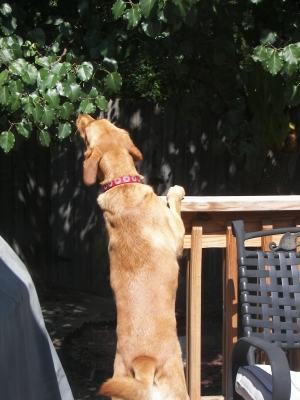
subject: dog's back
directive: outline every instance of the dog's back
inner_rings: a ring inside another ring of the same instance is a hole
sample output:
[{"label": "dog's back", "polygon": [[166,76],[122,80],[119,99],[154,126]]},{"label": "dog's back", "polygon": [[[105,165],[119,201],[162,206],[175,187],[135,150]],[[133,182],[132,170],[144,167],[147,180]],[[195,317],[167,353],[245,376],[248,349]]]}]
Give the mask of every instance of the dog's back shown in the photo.
[{"label": "dog's back", "polygon": [[134,187],[129,185],[118,192],[98,196],[98,202],[103,210],[109,237],[109,250],[111,270],[111,285],[114,291],[118,314],[118,323],[117,332],[118,336],[117,353],[115,364],[116,370],[120,369],[118,363],[125,366],[126,373],[131,370],[131,376],[115,376],[101,387],[100,393],[109,396],[124,400],[184,400],[188,398],[186,393],[180,345],[177,338],[176,319],[174,311],[178,276],[177,250],[182,244],[178,245],[178,232],[175,234],[171,221],[171,213],[164,202],[154,194],[153,190],[148,186]]}]

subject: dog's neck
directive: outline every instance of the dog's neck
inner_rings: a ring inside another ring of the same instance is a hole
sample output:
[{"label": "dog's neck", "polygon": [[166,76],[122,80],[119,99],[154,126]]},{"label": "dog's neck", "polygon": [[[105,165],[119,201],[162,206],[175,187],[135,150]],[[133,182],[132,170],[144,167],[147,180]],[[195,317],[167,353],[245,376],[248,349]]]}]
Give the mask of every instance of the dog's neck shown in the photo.
[{"label": "dog's neck", "polygon": [[[117,153],[113,152],[113,154],[106,153],[103,157],[100,162],[100,166],[102,174],[104,178],[100,183],[103,191],[105,191],[112,187],[116,186],[120,184],[129,183],[135,183],[135,177],[136,179],[136,183],[140,182],[140,180],[144,178],[140,175],[139,175],[135,167],[132,157],[127,152],[126,157],[122,151]],[[105,189],[103,188],[108,187]]]},{"label": "dog's neck", "polygon": [[122,176],[106,184],[101,184],[102,191],[103,193],[112,188],[116,186],[117,186],[130,183],[141,183],[141,180],[139,176],[132,176],[124,175],[126,176]]}]

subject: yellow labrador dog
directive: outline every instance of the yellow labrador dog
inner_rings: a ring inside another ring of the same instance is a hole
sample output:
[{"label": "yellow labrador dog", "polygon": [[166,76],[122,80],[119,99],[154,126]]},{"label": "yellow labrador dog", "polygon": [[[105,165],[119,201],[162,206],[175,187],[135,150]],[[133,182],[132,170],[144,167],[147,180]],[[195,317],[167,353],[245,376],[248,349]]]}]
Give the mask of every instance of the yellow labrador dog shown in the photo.
[{"label": "yellow labrador dog", "polygon": [[118,128],[105,119],[96,120],[88,115],[78,115],[77,127],[87,147],[85,154],[83,178],[86,185],[93,185],[100,178],[103,193],[96,200],[103,211],[109,238],[110,278],[117,308],[117,349],[115,358],[113,378],[104,383],[99,392],[114,399],[131,400],[188,400],[181,351],[176,331],[175,300],[178,278],[178,267],[177,258],[181,257],[183,249],[184,228],[180,215],[180,203],[185,191],[179,185],[169,189],[167,196],[168,205],[154,193],[150,186],[141,184],[142,177],[137,172],[134,162],[142,159],[142,155],[130,138],[126,131]]}]

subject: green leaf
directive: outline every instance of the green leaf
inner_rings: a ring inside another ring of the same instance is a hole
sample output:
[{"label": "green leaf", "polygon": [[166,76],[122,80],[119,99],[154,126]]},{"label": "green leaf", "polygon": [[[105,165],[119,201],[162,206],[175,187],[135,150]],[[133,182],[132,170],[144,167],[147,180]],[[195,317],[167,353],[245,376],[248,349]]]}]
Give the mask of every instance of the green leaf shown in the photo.
[{"label": "green leaf", "polygon": [[17,26],[17,22],[16,18],[12,17],[4,18],[6,17],[2,18],[1,29],[3,33],[5,36],[9,36],[16,30]]},{"label": "green leaf", "polygon": [[63,85],[61,81],[58,81],[57,86],[56,84],[56,88],[60,96],[65,96]]},{"label": "green leaf", "polygon": [[55,63],[52,68],[51,67],[50,73],[58,76],[61,77],[66,74],[71,70],[71,65],[69,62],[65,62],[63,63]]},{"label": "green leaf", "polygon": [[177,6],[179,14],[180,15],[183,17],[185,17],[191,6],[191,4],[189,0],[172,0],[173,3]]},{"label": "green leaf", "polygon": [[60,115],[63,119],[68,120],[70,116],[74,114],[75,112],[73,104],[69,102],[65,102],[60,108]]},{"label": "green leaf", "polygon": [[16,123],[16,128],[19,134],[27,138],[29,137],[32,130],[32,126],[31,122],[23,118],[21,122],[17,124]]},{"label": "green leaf", "polygon": [[59,124],[58,129],[58,137],[60,140],[64,139],[70,135],[71,133],[71,126],[69,122],[67,122],[63,124]]},{"label": "green leaf", "polygon": [[29,64],[23,59],[19,59],[15,61],[14,61],[9,65],[9,69],[12,74],[22,76],[27,69]]},{"label": "green leaf", "polygon": [[35,122],[40,123],[43,112],[43,107],[38,104],[37,104],[33,106],[31,110],[31,113],[33,117]]},{"label": "green leaf", "polygon": [[5,105],[9,104],[10,100],[10,95],[9,90],[7,86],[4,86],[0,87],[0,103],[4,105]]},{"label": "green leaf", "polygon": [[156,0],[140,0],[139,3],[141,12],[146,19],[153,17],[156,13],[158,9],[158,1]]},{"label": "green leaf", "polygon": [[40,97],[38,92],[36,91],[34,91],[30,93],[29,96],[32,99],[35,104],[38,104],[40,100]]},{"label": "green leaf", "polygon": [[10,96],[10,107],[12,111],[15,111],[20,108],[21,104],[20,98],[21,100],[21,94],[14,94]]},{"label": "green leaf", "polygon": [[41,66],[45,68],[49,68],[54,61],[55,63],[56,57],[55,55],[51,55],[53,56],[45,57],[36,58],[35,61],[36,64]]},{"label": "green leaf", "polygon": [[63,36],[67,37],[71,36],[71,35],[73,32],[71,26],[72,25],[68,22],[62,22],[59,26],[59,30]]},{"label": "green leaf", "polygon": [[262,62],[263,61],[268,57],[268,53],[267,49],[263,46],[258,46],[254,49],[252,57],[254,61],[258,61]]},{"label": "green leaf", "polygon": [[2,3],[0,7],[0,11],[4,16],[8,16],[10,13],[11,15],[12,9],[9,3]]},{"label": "green leaf", "polygon": [[100,110],[107,111],[108,109],[108,102],[106,98],[104,96],[100,95],[95,99],[95,101],[97,106],[98,106]]},{"label": "green leaf", "polygon": [[21,99],[21,101],[23,108],[24,112],[29,115],[32,115],[34,107],[33,101],[31,97],[27,96]]},{"label": "green leaf", "polygon": [[271,73],[273,76],[277,74],[281,69],[283,65],[283,61],[278,52],[276,49],[268,49],[268,57],[263,60],[262,64],[265,70]]},{"label": "green leaf", "polygon": [[98,89],[97,91],[96,87],[92,87],[88,93],[87,92],[87,97],[90,98],[96,98],[98,95]]},{"label": "green leaf", "polygon": [[149,20],[147,21],[142,23],[142,28],[145,33],[149,36],[153,38],[157,37],[159,34],[161,29],[161,25],[160,21],[156,20]]},{"label": "green leaf", "polygon": [[[29,32],[29,37],[32,38],[32,41],[37,43],[39,47],[43,47],[45,45],[46,37],[45,32],[40,28],[34,28],[33,30]],[[30,38],[29,40],[31,40]]]},{"label": "green leaf", "polygon": [[37,79],[37,84],[40,90],[45,90],[47,88],[46,83],[46,76],[47,78],[49,74],[47,69],[41,68],[43,69],[39,69]]},{"label": "green leaf", "polygon": [[60,50],[60,44],[58,42],[54,42],[51,47],[51,49],[54,53],[58,53]]},{"label": "green leaf", "polygon": [[277,37],[277,33],[272,31],[268,29],[264,30],[261,33],[260,41],[262,45],[265,45],[269,43],[273,44],[276,41]]},{"label": "green leaf", "polygon": [[36,67],[33,65],[29,64],[27,70],[24,71],[22,75],[22,77],[23,81],[30,85],[33,85],[37,80],[38,75],[38,71]]},{"label": "green leaf", "polygon": [[104,69],[105,69],[110,72],[113,72],[117,71],[118,68],[118,64],[116,60],[114,59],[105,57],[103,61],[103,65]]},{"label": "green leaf", "polygon": [[11,80],[9,84],[9,89],[12,94],[22,94],[24,91],[24,86],[20,79],[15,80]]},{"label": "green leaf", "polygon": [[84,99],[80,104],[80,108],[79,106],[80,111],[84,114],[91,114],[95,112],[96,108],[96,106],[87,99]]},{"label": "green leaf", "polygon": [[11,131],[5,131],[1,133],[0,138],[0,145],[6,154],[7,153],[13,148],[15,141],[15,137]]},{"label": "green leaf", "polygon": [[76,75],[72,73],[68,73],[66,77],[66,81],[70,84],[73,83],[77,83],[76,76]]},{"label": "green leaf", "polygon": [[0,57],[2,61],[2,62],[7,64],[14,60],[15,58],[14,51],[11,49],[6,48],[2,48],[1,50],[0,48]]},{"label": "green leaf", "polygon": [[101,42],[96,48],[91,49],[91,55],[93,52],[94,56],[101,54],[104,57],[108,56],[113,52],[114,46],[111,40],[106,39],[102,41]]},{"label": "green leaf", "polygon": [[285,47],[282,52],[282,57],[285,62],[289,64],[298,64],[298,62],[300,58],[300,43],[295,43],[297,44],[292,44]]},{"label": "green leaf", "polygon": [[18,43],[14,43],[10,46],[10,50],[14,51],[13,52],[13,59],[17,59],[21,57],[22,57],[22,50],[19,44]]},{"label": "green leaf", "polygon": [[24,42],[24,40],[19,36],[14,34],[6,38],[2,38],[5,40],[6,40],[8,46],[12,46],[14,44],[18,44],[16,45],[22,46]]},{"label": "green leaf", "polygon": [[293,76],[297,71],[298,69],[298,64],[292,63],[284,63],[281,72],[281,73],[284,77],[286,74],[286,79]]},{"label": "green leaf", "polygon": [[93,66],[91,63],[87,62],[83,62],[80,66],[77,67],[77,75],[81,81],[87,81],[92,77],[93,73]]},{"label": "green leaf", "polygon": [[46,105],[46,106],[43,107],[42,120],[42,121],[45,125],[46,126],[50,126],[55,118],[55,113],[54,109]]},{"label": "green leaf", "polygon": [[8,70],[7,69],[3,70],[0,74],[0,85],[4,85],[3,84],[6,80],[8,76]]},{"label": "green leaf", "polygon": [[45,95],[44,96],[44,97],[48,103],[50,107],[54,108],[55,109],[59,107],[60,102],[59,95],[56,89],[49,89]]},{"label": "green leaf", "polygon": [[48,131],[44,130],[41,130],[39,134],[39,138],[40,142],[43,147],[48,147],[51,141],[50,135]]},{"label": "green leaf", "polygon": [[64,95],[67,97],[73,102],[77,101],[80,95],[81,91],[81,89],[79,85],[75,83],[68,84],[70,83],[67,82],[62,84]]},{"label": "green leaf", "polygon": [[56,85],[59,79],[58,75],[56,74],[51,73],[47,73],[47,75],[45,75],[43,80],[41,81],[44,86],[50,89],[54,88]]},{"label": "green leaf", "polygon": [[128,28],[134,27],[138,25],[138,24],[141,19],[141,13],[138,6],[132,6],[132,8],[128,10],[124,13],[124,18],[128,20]]},{"label": "green leaf", "polygon": [[113,92],[116,93],[121,87],[122,83],[122,79],[121,75],[117,72],[113,72],[113,73],[108,74],[105,79],[105,87],[107,88],[109,92]]},{"label": "green leaf", "polygon": [[184,20],[187,25],[191,27],[193,27],[195,24],[197,20],[198,15],[198,11],[196,7],[193,6],[187,13],[187,14]]},{"label": "green leaf", "polygon": [[116,20],[121,17],[126,9],[126,4],[125,2],[121,0],[117,0],[114,4],[112,8],[112,12],[115,20]]}]

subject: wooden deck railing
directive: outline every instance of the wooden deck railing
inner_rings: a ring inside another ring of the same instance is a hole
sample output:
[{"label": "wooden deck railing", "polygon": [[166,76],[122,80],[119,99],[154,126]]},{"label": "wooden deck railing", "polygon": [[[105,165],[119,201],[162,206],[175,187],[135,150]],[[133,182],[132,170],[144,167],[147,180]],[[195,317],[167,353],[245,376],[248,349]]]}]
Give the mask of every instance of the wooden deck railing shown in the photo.
[{"label": "wooden deck railing", "polygon": [[[271,227],[276,228],[300,225],[300,196],[230,196],[226,197],[185,197],[182,202],[181,211],[186,231],[185,242],[185,248],[190,250],[187,275],[187,384],[191,400],[201,400],[201,293],[202,287],[201,270],[206,267],[202,263],[202,248],[224,248],[223,265],[223,345],[223,393],[225,393],[226,383],[227,367],[232,348],[237,339],[238,314],[237,257],[235,239],[232,235],[231,226],[231,221],[240,219],[245,221],[245,231],[263,230]],[[263,245],[258,238],[250,241],[249,245],[258,247]]]}]

